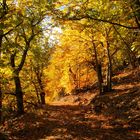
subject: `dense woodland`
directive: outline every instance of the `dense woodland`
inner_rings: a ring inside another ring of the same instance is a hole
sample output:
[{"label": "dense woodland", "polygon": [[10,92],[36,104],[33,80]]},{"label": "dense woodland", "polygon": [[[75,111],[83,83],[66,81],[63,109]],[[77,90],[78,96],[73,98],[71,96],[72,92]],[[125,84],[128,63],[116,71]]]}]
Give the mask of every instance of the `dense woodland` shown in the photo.
[{"label": "dense woodland", "polygon": [[[115,86],[119,83],[123,86],[125,80],[121,77],[117,77],[117,75],[130,71],[134,74],[127,79],[132,83],[135,75],[136,79],[135,85],[139,83],[140,74],[138,74],[140,62],[140,0],[0,0],[0,120],[3,125],[10,115],[15,118],[30,112],[34,112],[42,107],[48,107],[51,111],[53,108],[48,105],[56,101],[61,101],[62,98],[73,96],[78,96],[77,100],[78,102],[80,97],[83,105],[86,102],[90,102],[90,104],[99,104],[94,108],[96,113],[99,113],[102,107],[101,103],[102,99],[106,100],[105,104],[107,104],[106,96],[109,94],[116,94]],[[93,95],[97,94],[97,100],[93,99],[89,100],[82,99],[87,92],[91,92]],[[138,105],[140,99],[138,94],[136,99]],[[135,118],[139,118],[140,117],[137,110]],[[131,101],[132,97],[128,95]],[[137,72],[137,76],[133,72]]]}]

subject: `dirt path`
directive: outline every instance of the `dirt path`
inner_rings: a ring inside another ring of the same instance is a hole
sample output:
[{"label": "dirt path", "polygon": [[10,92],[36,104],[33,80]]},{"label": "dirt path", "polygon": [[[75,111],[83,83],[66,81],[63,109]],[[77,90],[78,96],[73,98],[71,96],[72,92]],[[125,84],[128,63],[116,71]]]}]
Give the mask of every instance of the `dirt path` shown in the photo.
[{"label": "dirt path", "polygon": [[15,119],[12,119],[6,122],[3,126],[3,132],[4,130],[7,135],[9,135],[9,139],[14,140],[68,140],[137,140],[140,138],[140,134],[139,134],[135,131],[133,131],[126,126],[125,125],[117,124],[115,125],[110,123],[113,121],[113,117],[109,117],[102,115],[104,114],[97,115],[93,112],[89,106],[64,106],[60,105],[62,106],[48,106],[44,109],[43,109],[41,114],[39,115],[31,113],[29,113]]},{"label": "dirt path", "polygon": [[[8,120],[4,122],[4,123],[0,128],[0,140],[5,140],[1,138],[1,133],[5,133],[6,137],[8,136],[10,140],[140,140],[140,79],[140,74],[139,70],[135,70],[127,73],[121,74],[118,77],[114,78],[114,83],[116,79],[117,84],[114,87],[114,91],[98,97],[98,95],[96,99],[95,94],[97,92],[87,93],[88,94],[83,93],[76,95],[65,97],[61,100],[51,105],[47,105],[46,107],[42,108],[34,108],[30,107],[26,109],[29,111],[30,109],[30,113],[26,113],[26,114],[20,117],[15,117],[15,114],[13,117],[9,116]],[[98,111],[95,107],[95,105],[99,106],[99,107],[103,105],[102,109]],[[94,110],[91,105],[87,105],[91,100],[94,106]]]}]

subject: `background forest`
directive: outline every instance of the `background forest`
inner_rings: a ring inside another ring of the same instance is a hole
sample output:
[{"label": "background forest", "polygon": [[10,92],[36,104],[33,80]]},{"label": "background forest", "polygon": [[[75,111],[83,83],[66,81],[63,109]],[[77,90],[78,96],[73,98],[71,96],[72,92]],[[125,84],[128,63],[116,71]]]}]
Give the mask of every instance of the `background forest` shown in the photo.
[{"label": "background forest", "polygon": [[140,0],[58,0],[0,0],[0,112],[1,120],[2,122],[9,112],[17,112],[18,114],[22,114],[28,111],[30,104],[34,106],[47,104],[54,101],[58,100],[62,97],[75,94],[97,88],[99,90],[99,94],[102,95],[113,90],[113,87],[116,83],[112,80],[114,76],[121,72],[119,71],[130,69],[134,69],[138,67],[140,63]]}]

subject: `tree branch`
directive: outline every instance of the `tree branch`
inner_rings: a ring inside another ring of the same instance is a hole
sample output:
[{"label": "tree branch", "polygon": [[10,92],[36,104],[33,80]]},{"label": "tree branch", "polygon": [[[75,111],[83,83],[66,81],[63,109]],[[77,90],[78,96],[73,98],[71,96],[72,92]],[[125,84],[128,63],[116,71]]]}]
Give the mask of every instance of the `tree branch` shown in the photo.
[{"label": "tree branch", "polygon": [[13,28],[4,34],[2,35],[5,36],[11,32],[16,28],[24,22],[22,21]]},{"label": "tree branch", "polygon": [[27,54],[28,50],[29,50],[30,44],[26,44],[26,47],[23,53],[20,64],[18,65],[18,69],[16,69],[20,72],[24,64]]},{"label": "tree branch", "polygon": [[11,53],[11,58],[10,59],[12,68],[15,68],[15,62],[16,50],[12,55]]},{"label": "tree branch", "polygon": [[86,19],[90,19],[101,22],[108,23],[114,25],[115,25],[129,29],[140,29],[139,27],[134,27],[125,25],[118,23],[108,20],[104,19],[100,19],[93,17],[92,17],[88,15],[84,15],[86,16],[76,17],[77,16],[69,17],[66,16],[60,18],[62,19],[67,20],[79,20]]}]

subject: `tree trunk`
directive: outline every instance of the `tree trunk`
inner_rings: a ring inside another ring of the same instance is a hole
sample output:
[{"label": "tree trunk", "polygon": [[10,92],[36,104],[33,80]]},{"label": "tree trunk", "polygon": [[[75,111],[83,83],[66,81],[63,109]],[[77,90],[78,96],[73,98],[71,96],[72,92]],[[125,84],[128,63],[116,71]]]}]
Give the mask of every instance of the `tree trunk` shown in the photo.
[{"label": "tree trunk", "polygon": [[42,83],[42,81],[40,82],[39,83],[41,91],[40,94],[41,104],[45,104],[45,94],[44,89]]},{"label": "tree trunk", "polygon": [[100,93],[101,95],[103,92],[103,81],[102,72],[102,68],[101,64],[97,64],[96,68],[97,66],[96,70],[97,69],[98,82]]},{"label": "tree trunk", "polygon": [[[2,121],[2,90],[1,90],[1,85],[0,85],[0,122]],[[1,84],[1,83],[0,83]]]},{"label": "tree trunk", "polygon": [[107,51],[108,61],[108,65],[107,78],[107,90],[110,91],[112,90],[112,65],[110,53],[109,47],[110,47],[108,40],[107,43]]},{"label": "tree trunk", "polygon": [[136,58],[132,51],[128,51],[129,62],[130,64],[131,69],[135,69],[136,67],[136,63],[135,62]]},{"label": "tree trunk", "polygon": [[[2,91],[1,87],[2,85],[1,81],[2,79],[0,74],[0,123],[2,120]],[[3,34],[3,30],[0,30],[0,64],[1,62],[1,56],[2,44]]]},{"label": "tree trunk", "polygon": [[45,93],[43,92],[41,92],[40,95],[41,100],[41,104],[45,104]]},{"label": "tree trunk", "polygon": [[38,83],[40,87],[41,92],[40,93],[41,104],[45,104],[45,95],[44,88],[42,82],[41,76],[39,72],[36,71],[36,75],[37,77]]},{"label": "tree trunk", "polygon": [[29,50],[30,44],[28,41],[26,44],[25,51],[24,49],[23,54],[19,65],[17,66],[16,67],[15,61],[16,55],[16,51],[12,54],[10,59],[11,61],[11,66],[13,69],[13,77],[15,84],[15,91],[17,103],[17,111],[19,115],[24,114],[24,110],[23,99],[23,95],[20,79],[19,74],[23,67],[25,62],[28,50]]},{"label": "tree trunk", "polygon": [[95,56],[95,60],[96,70],[98,81],[99,91],[101,95],[103,91],[103,84],[102,86],[103,81],[102,72],[102,67],[100,63],[99,65],[97,54],[96,46],[94,42],[93,43],[94,52]]},{"label": "tree trunk", "polygon": [[36,84],[33,80],[32,83],[33,83],[36,93],[37,98],[39,105],[41,103],[39,95],[39,89],[38,89]]},{"label": "tree trunk", "polygon": [[17,104],[17,111],[19,115],[24,114],[24,110],[23,99],[23,94],[20,80],[19,75],[19,73],[14,73],[14,79],[15,85],[15,89]]}]

